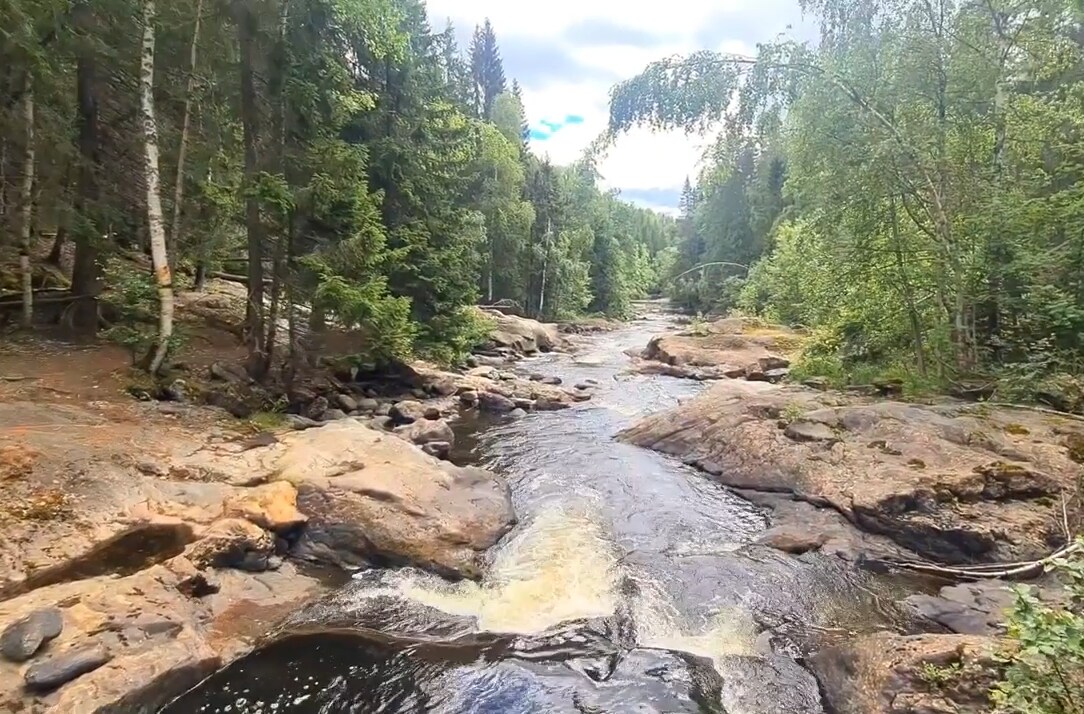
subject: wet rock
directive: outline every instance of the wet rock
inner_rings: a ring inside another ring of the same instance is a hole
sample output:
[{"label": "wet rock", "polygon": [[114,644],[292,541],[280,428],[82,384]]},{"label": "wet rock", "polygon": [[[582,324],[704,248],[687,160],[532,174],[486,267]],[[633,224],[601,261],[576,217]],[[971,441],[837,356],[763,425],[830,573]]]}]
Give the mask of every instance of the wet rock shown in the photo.
[{"label": "wet rock", "polygon": [[514,398],[513,403],[517,409],[525,411],[530,411],[534,409],[535,401],[528,398]]},{"label": "wet rock", "polygon": [[957,634],[993,636],[1003,634],[1006,614],[1013,606],[1014,598],[1009,583],[993,580],[947,586],[941,589],[939,595],[914,594],[906,598],[903,603],[915,616],[938,624]]},{"label": "wet rock", "polygon": [[525,410],[517,408],[512,411],[508,414],[510,418],[517,419],[521,419],[527,416],[527,412]]},{"label": "wet rock", "polygon": [[323,412],[321,419],[326,422],[336,421],[348,418],[349,415],[341,409],[336,409],[332,408]]},{"label": "wet rock", "polygon": [[405,400],[397,403],[390,409],[390,415],[397,424],[409,424],[422,419],[426,418],[427,407],[420,402],[413,400]]},{"label": "wet rock", "polygon": [[445,441],[434,441],[426,443],[422,446],[423,451],[429,455],[442,460],[449,460],[453,446],[451,442]]},{"label": "wet rock", "polygon": [[789,657],[770,653],[762,656],[723,656],[717,663],[722,680],[721,699],[726,711],[740,712],[802,714],[824,714],[817,679]]},{"label": "wet rock", "polygon": [[583,402],[591,400],[593,397],[593,392],[588,390],[582,390],[578,389],[569,394],[574,401],[579,402]]},{"label": "wet rock", "polygon": [[558,411],[570,408],[571,404],[563,400],[551,397],[541,397],[535,400],[534,406],[536,411]]},{"label": "wet rock", "polygon": [[365,398],[358,400],[356,410],[363,413],[375,413],[381,406],[380,402],[372,398]]},{"label": "wet rock", "polygon": [[326,397],[322,396],[316,396],[305,408],[303,416],[314,421],[321,421],[329,408],[329,403]]},{"label": "wet rock", "polygon": [[63,629],[63,616],[60,610],[53,608],[45,608],[34,612],[20,620],[7,626],[0,635],[0,653],[5,659],[15,662],[23,662],[34,656],[43,645],[60,635]]},{"label": "wet rock", "polygon": [[55,655],[44,661],[32,665],[26,672],[24,676],[26,687],[33,691],[41,692],[53,690],[81,676],[100,668],[112,659],[112,655],[102,645],[95,645]]},{"label": "wet rock", "polygon": [[425,419],[430,420],[438,420],[442,418],[442,413],[439,407],[433,406],[428,406],[425,411]]},{"label": "wet rock", "polygon": [[417,445],[423,445],[434,442],[454,443],[455,435],[450,426],[444,420],[432,420],[426,419],[395,428],[395,434]]},{"label": "wet rock", "polygon": [[787,426],[784,432],[787,437],[795,441],[802,442],[820,442],[833,441],[837,439],[833,429],[822,423],[799,420]]},{"label": "wet rock", "polygon": [[467,407],[471,407],[475,405],[479,402],[479,393],[472,390],[463,391],[459,396],[460,402]]},{"label": "wet rock", "polygon": [[757,543],[788,553],[798,555],[818,549],[828,541],[828,537],[825,533],[809,532],[797,526],[774,527],[766,532],[758,539]]},{"label": "wet rock", "polygon": [[560,377],[552,376],[543,377],[540,381],[543,384],[554,386],[559,386],[564,382]]},{"label": "wet rock", "polygon": [[[863,637],[820,651],[808,661],[816,675],[830,710],[844,714],[868,714],[886,712],[968,712],[976,714],[990,711],[989,694],[998,677],[998,667],[993,660],[994,641],[986,638],[957,635],[923,635],[906,637],[882,633]],[[944,681],[930,681],[930,667],[945,672]]]},{"label": "wet rock", "polygon": [[336,403],[341,410],[348,413],[359,409],[358,401],[352,396],[347,394],[339,394],[336,399]]},{"label": "wet rock", "polygon": [[507,413],[513,411],[516,407],[514,402],[509,398],[501,394],[494,392],[482,392],[478,394],[480,408],[486,411],[496,413]]},{"label": "wet rock", "polygon": [[280,481],[244,490],[224,501],[223,518],[240,518],[251,522],[264,529],[278,534],[287,533],[304,524],[307,519],[297,508],[297,491],[290,483]]},{"label": "wet rock", "polygon": [[544,376],[540,374],[536,373],[532,373],[528,377],[530,381],[535,382],[543,382]]}]

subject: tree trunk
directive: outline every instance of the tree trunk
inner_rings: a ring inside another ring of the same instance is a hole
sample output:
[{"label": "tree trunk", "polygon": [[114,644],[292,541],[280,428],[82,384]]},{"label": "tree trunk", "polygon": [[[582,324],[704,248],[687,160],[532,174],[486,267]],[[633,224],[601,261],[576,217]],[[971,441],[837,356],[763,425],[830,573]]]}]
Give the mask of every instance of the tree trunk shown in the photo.
[{"label": "tree trunk", "polygon": [[207,275],[206,264],[202,260],[196,263],[193,282],[193,289],[197,292],[203,292],[206,287],[206,279]]},{"label": "tree trunk", "polygon": [[197,62],[197,52],[202,18],[203,0],[197,0],[194,25],[189,55],[189,73],[186,85],[181,132],[176,171],[172,223],[169,234],[170,252],[175,261],[179,253],[184,192],[184,176],[192,112],[192,97],[195,87],[195,73]]},{"label": "tree trunk", "polygon": [[58,225],[57,230],[51,250],[46,260],[51,264],[58,267],[62,264],[63,249],[67,242],[67,227],[64,225]]},{"label": "tree trunk", "polygon": [[261,220],[259,200],[254,191],[260,169],[257,151],[260,130],[259,109],[255,77],[256,72],[257,36],[256,19],[246,0],[234,0],[233,6],[238,34],[238,45],[240,50],[241,112],[243,135],[245,184],[247,189],[246,202],[246,217],[248,274],[246,317],[246,339],[248,351],[248,368],[254,378],[262,379],[265,352],[263,251],[264,231]]},{"label": "tree trunk", "polygon": [[89,335],[97,334],[99,320],[97,300],[101,289],[101,271],[98,262],[98,244],[100,240],[98,221],[98,209],[99,191],[97,183],[97,173],[100,162],[99,131],[99,109],[97,95],[97,70],[94,45],[91,39],[95,31],[95,20],[90,0],[83,0],[73,9],[73,22],[82,36],[77,61],[77,101],[80,161],[76,210],[82,215],[80,229],[75,236],[76,250],[74,260],[71,291],[77,299],[73,306],[72,325],[79,332]]},{"label": "tree trunk", "polygon": [[21,207],[20,269],[22,276],[23,303],[22,310],[22,325],[27,328],[33,327],[33,292],[31,262],[33,209],[34,199],[33,194],[35,166],[35,128],[33,78],[29,70],[26,74],[23,101],[26,138],[21,193],[20,197]]},{"label": "tree trunk", "polygon": [[149,372],[154,375],[160,371],[168,353],[173,329],[174,304],[171,274],[166,243],[165,224],[161,202],[158,135],[154,106],[155,0],[144,0],[143,5],[144,30],[142,44],[140,84],[140,99],[144,137],[144,171],[149,238],[152,261],[159,299],[159,331],[157,344],[149,363]]},{"label": "tree trunk", "polygon": [[921,324],[913,292],[903,256],[900,232],[895,199],[890,202],[890,212],[892,227],[893,246],[897,268],[899,272],[901,290],[908,313],[916,359],[916,366],[920,375],[925,378],[927,373],[925,349]]}]

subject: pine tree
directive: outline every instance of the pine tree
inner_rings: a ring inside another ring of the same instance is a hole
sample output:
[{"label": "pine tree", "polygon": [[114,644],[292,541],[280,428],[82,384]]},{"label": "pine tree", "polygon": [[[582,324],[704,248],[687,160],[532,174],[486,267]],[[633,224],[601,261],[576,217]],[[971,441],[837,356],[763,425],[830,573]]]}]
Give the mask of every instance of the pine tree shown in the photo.
[{"label": "pine tree", "polygon": [[506,80],[497,42],[491,23],[487,18],[483,25],[476,27],[470,51],[471,59],[471,75],[473,82],[473,96],[476,115],[487,121],[491,121],[494,104],[498,96],[506,90]]}]

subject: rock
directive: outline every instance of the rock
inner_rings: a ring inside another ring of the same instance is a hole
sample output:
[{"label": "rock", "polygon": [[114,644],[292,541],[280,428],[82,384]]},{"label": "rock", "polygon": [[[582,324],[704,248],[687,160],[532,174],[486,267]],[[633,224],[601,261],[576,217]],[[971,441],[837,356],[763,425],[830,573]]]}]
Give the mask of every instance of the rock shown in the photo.
[{"label": "rock", "polygon": [[212,363],[209,369],[210,377],[215,380],[236,384],[248,384],[252,381],[246,370],[240,365],[220,361]]},{"label": "rock", "polygon": [[562,400],[550,397],[541,397],[534,401],[535,411],[558,411],[570,408],[571,404]]},{"label": "rock", "polygon": [[513,398],[513,403],[516,408],[525,411],[530,411],[534,409],[535,401],[527,398]]},{"label": "rock", "polygon": [[923,594],[913,594],[904,600],[903,605],[916,616],[936,623],[955,633],[971,635],[996,636],[1003,633],[1006,614],[1014,605],[1014,596],[1009,583],[995,580],[964,583],[943,587],[938,596]]},{"label": "rock", "polygon": [[201,538],[187,547],[183,553],[198,569],[210,567],[219,568],[240,567],[244,569],[266,569],[267,558],[274,552],[275,543],[271,534],[249,521],[236,518],[228,518],[217,521],[208,528]]},{"label": "rock", "polygon": [[581,390],[577,389],[576,391],[572,392],[570,396],[574,401],[579,402],[590,401],[593,397],[593,393],[588,390]]},{"label": "rock", "polygon": [[390,431],[394,429],[395,423],[393,419],[389,416],[376,416],[369,420],[368,424],[374,429],[380,431]]},{"label": "rock", "polygon": [[266,530],[279,534],[287,533],[304,524],[307,519],[297,508],[297,493],[295,488],[287,482],[278,481],[244,490],[225,501],[222,514],[224,519],[239,518],[249,521]]},{"label": "rock", "polygon": [[321,421],[329,408],[329,403],[326,397],[318,396],[305,407],[304,416],[309,419],[316,421]]},{"label": "rock", "polygon": [[556,325],[540,323],[534,320],[513,315],[507,315],[494,310],[480,310],[483,317],[493,325],[489,338],[490,349],[507,349],[518,355],[529,355],[540,351],[547,352],[563,348],[565,343]]},{"label": "rock", "polygon": [[575,385],[575,389],[584,391],[588,391],[593,389],[598,384],[595,382],[588,382],[584,381]]},{"label": "rock", "polygon": [[56,655],[44,661],[32,665],[26,672],[24,676],[26,687],[32,691],[43,692],[55,689],[106,664],[112,659],[112,655],[101,645],[94,645]]},{"label": "rock", "polygon": [[475,406],[479,401],[479,393],[472,390],[463,391],[459,396],[460,402],[467,407]]},{"label": "rock", "polygon": [[[993,659],[994,641],[986,638],[957,635],[939,635],[901,636],[882,633],[863,637],[822,650],[809,659],[809,664],[820,683],[824,698],[831,711],[847,714],[887,714],[897,712],[978,714],[991,711],[990,693],[998,677],[998,668]],[[945,672],[943,681],[930,682],[930,670]]]},{"label": "rock", "polygon": [[799,555],[810,551],[817,550],[827,542],[828,538],[825,533],[805,532],[796,527],[773,527],[766,532],[757,540],[758,544],[774,548],[783,552]]},{"label": "rock", "polygon": [[829,383],[827,379],[823,378],[816,377],[810,378],[803,381],[803,385],[819,391],[827,391],[829,387]]},{"label": "rock", "polygon": [[397,424],[410,424],[417,420],[425,419],[427,408],[420,402],[413,400],[405,400],[397,403],[391,408],[390,415]]},{"label": "rock", "polygon": [[560,377],[552,376],[547,376],[549,377],[544,377],[539,381],[543,384],[554,386],[559,386],[564,382]]},{"label": "rock", "polygon": [[787,426],[784,432],[787,437],[795,441],[804,442],[825,442],[837,440],[837,438],[833,430],[825,424],[800,420],[794,422]]},{"label": "rock", "polygon": [[353,412],[359,409],[358,401],[350,395],[346,394],[339,394],[336,399],[336,403],[341,410],[348,413]]},{"label": "rock", "polygon": [[455,379],[451,377],[438,377],[438,378],[427,381],[427,388],[433,393],[439,396],[451,396],[456,394],[458,388]]},{"label": "rock", "polygon": [[[938,406],[867,400],[795,387],[728,379],[674,409],[650,416],[618,435],[619,439],[667,453],[710,472],[724,484],[733,488],[786,493],[815,505],[834,509],[864,533],[882,535],[923,558],[953,564],[1026,561],[1045,556],[1060,538],[1060,495],[1073,490],[1083,471],[1064,447],[1065,435],[1081,432],[1080,424],[1048,414],[988,406],[981,409],[956,403]],[[788,412],[802,415],[785,429],[779,429],[779,420]]]},{"label": "rock", "polygon": [[395,428],[395,434],[417,445],[422,445],[434,442],[454,443],[455,436],[450,426],[444,420],[430,420],[426,419]]},{"label": "rock", "polygon": [[163,388],[160,397],[162,401],[166,401],[178,403],[186,403],[189,401],[187,383],[181,379],[176,379],[167,386]]},{"label": "rock", "polygon": [[540,374],[534,373],[529,375],[529,380],[533,382],[543,382],[544,376]]},{"label": "rock", "polygon": [[53,608],[46,608],[34,612],[20,620],[7,626],[0,635],[0,653],[5,659],[15,662],[23,662],[34,656],[43,645],[60,635],[63,629],[63,616],[59,609]]},{"label": "rock", "polygon": [[304,430],[314,428],[321,426],[321,422],[300,415],[292,414],[286,414],[285,417],[286,421],[293,430]]},{"label": "rock", "polygon": [[515,523],[508,487],[499,477],[482,469],[462,468],[434,459],[402,439],[383,434],[349,419],[307,431],[284,434],[274,446],[216,457],[220,469],[290,482],[298,491],[298,508],[309,519],[294,550],[295,555],[308,560],[354,568],[373,563],[413,565],[453,577],[480,577],[486,551]]},{"label": "rock", "polygon": [[514,402],[509,398],[501,394],[494,392],[482,392],[478,394],[480,408],[485,411],[496,413],[507,413],[512,411],[516,408]]},{"label": "rock", "polygon": [[525,410],[517,408],[507,414],[512,418],[515,419],[521,419],[527,416],[527,412]]},{"label": "rock", "polygon": [[433,406],[428,406],[425,411],[425,419],[430,420],[438,420],[442,418],[441,410],[437,407]]},{"label": "rock", "polygon": [[757,380],[768,381],[767,372],[789,367],[790,363],[785,354],[800,346],[801,337],[787,328],[779,326],[766,326],[756,321],[739,318],[728,318],[704,325],[700,331],[673,335],[661,335],[652,339],[643,353],[643,358],[685,369],[676,371],[670,375],[700,379],[739,378],[750,376]]},{"label": "rock", "polygon": [[378,408],[373,412],[377,416],[390,416],[393,406],[394,405],[388,402],[384,402],[379,404]]},{"label": "rock", "polygon": [[340,409],[336,409],[332,408],[325,411],[322,416],[322,421],[329,422],[348,418],[349,415]]},{"label": "rock", "polygon": [[426,443],[422,446],[422,450],[429,455],[442,460],[447,460],[450,456],[452,448],[452,443],[444,441],[436,441]]},{"label": "rock", "polygon": [[368,398],[364,398],[359,400],[358,399],[356,410],[363,413],[375,413],[380,409],[381,405],[376,399]]}]

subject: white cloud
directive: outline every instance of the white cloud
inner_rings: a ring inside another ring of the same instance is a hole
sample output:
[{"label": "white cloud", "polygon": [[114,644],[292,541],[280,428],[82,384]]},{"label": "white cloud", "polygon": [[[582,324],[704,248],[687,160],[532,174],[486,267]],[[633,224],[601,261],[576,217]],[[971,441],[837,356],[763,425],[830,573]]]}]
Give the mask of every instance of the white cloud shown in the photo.
[{"label": "white cloud", "polygon": [[[441,28],[445,17],[451,18],[462,35],[488,17],[493,24],[506,61],[506,75],[521,80],[529,122],[536,127],[542,120],[559,121],[568,115],[582,116],[584,123],[564,126],[546,140],[532,142],[532,149],[560,164],[575,160],[607,126],[609,89],[616,82],[636,75],[650,62],[669,55],[707,49],[751,54],[756,43],[770,39],[800,17],[796,0],[670,0],[662,3],[630,2],[626,0],[552,0],[541,6],[526,6],[506,0],[427,0],[432,25]],[[694,177],[708,138],[674,132],[655,134],[639,128],[620,138],[599,166],[607,187],[634,190],[679,190],[687,176]],[[656,209],[672,211],[674,207],[653,205]]]}]

